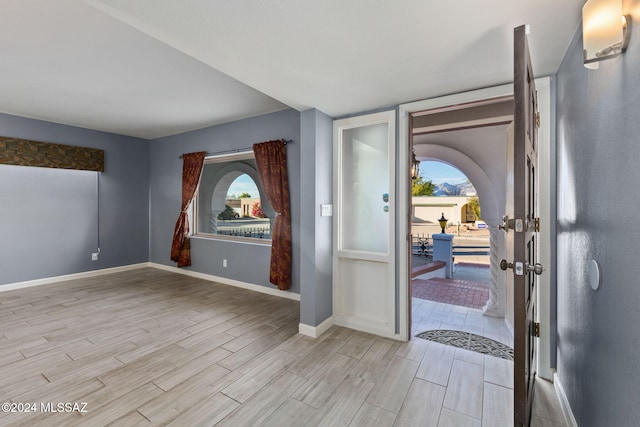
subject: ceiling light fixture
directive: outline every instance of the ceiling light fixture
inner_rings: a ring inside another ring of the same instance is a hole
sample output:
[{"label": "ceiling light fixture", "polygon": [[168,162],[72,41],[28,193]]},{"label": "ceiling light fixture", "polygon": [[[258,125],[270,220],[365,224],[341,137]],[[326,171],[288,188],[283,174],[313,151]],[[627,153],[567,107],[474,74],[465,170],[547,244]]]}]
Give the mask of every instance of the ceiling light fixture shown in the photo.
[{"label": "ceiling light fixture", "polygon": [[624,52],[628,45],[631,27],[631,16],[622,14],[622,0],[587,0],[582,10],[583,32],[584,66],[590,69],[598,69],[600,61],[615,57]]}]

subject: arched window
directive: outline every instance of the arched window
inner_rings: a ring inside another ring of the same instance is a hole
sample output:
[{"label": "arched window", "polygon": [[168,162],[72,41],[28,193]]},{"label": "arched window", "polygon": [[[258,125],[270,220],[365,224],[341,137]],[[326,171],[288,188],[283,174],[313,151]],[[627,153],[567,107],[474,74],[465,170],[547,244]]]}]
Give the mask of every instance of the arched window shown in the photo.
[{"label": "arched window", "polygon": [[198,193],[194,215],[196,235],[203,237],[237,239],[258,239],[263,242],[271,239],[271,227],[274,216],[274,211],[266,198],[258,177],[253,153],[244,153],[236,155],[207,159],[204,168]]}]

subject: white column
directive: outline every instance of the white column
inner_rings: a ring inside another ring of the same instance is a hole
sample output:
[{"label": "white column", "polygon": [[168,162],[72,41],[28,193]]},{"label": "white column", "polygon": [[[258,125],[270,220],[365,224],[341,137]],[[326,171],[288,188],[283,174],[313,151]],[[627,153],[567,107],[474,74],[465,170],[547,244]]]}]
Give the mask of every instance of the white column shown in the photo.
[{"label": "white column", "polygon": [[499,263],[504,250],[504,239],[503,232],[499,230],[494,226],[490,226],[490,261],[491,277],[489,293],[489,298],[483,309],[483,314],[492,317],[504,317],[505,313],[504,300],[504,284],[503,273],[499,268]]},{"label": "white column", "polygon": [[217,228],[218,215],[222,212],[220,211],[218,212],[212,212],[209,216],[209,232],[215,234],[217,233],[218,226]]}]

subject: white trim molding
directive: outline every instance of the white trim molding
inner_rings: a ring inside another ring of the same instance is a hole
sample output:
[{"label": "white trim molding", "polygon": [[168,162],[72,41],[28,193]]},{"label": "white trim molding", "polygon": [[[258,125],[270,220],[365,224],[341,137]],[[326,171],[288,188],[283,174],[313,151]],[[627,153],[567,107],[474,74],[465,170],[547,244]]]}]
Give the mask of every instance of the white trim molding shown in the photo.
[{"label": "white trim molding", "polygon": [[315,338],[319,337],[321,335],[329,329],[333,324],[333,317],[331,316],[316,326],[311,326],[303,323],[299,323],[299,333],[303,335]]},{"label": "white trim molding", "polygon": [[574,416],[569,403],[563,387],[556,372],[553,377],[553,382],[557,397],[561,407],[562,412],[566,422],[569,427],[578,427],[577,421]]},{"label": "white trim molding", "polygon": [[[428,99],[399,105],[398,138],[399,152],[408,154],[409,136],[409,115],[415,112],[464,104],[513,95],[513,83]],[[534,80],[538,91],[539,108],[541,117],[541,127],[539,133],[539,175],[543,178],[538,186],[540,194],[549,195],[555,183],[550,182],[551,170],[556,166],[551,164],[551,80],[548,76]],[[546,273],[538,277],[538,319],[540,323],[541,333],[538,350],[537,369],[538,375],[546,379],[551,379],[553,372],[551,365],[551,354],[556,350],[551,348],[551,311],[550,274]],[[408,340],[410,328],[409,321],[408,302],[410,297],[408,293],[409,287],[406,279],[410,274],[405,267],[408,263],[407,255],[400,249],[398,260],[400,274],[399,305],[399,334],[402,340]],[[540,235],[538,248],[539,258],[549,272],[551,264],[551,245],[553,237],[550,232],[551,216],[551,198],[538,197],[539,209],[543,231]],[[410,227],[407,221],[409,207],[400,202],[397,215],[401,232],[406,229],[410,235]],[[409,162],[406,158],[399,163],[398,176],[409,176]],[[405,192],[409,187],[400,182],[400,200],[406,200]],[[399,245],[405,244],[398,236]]]},{"label": "white trim molding", "polygon": [[[207,274],[151,262],[142,263],[77,273],[8,284],[4,285],[0,285],[0,292],[15,290],[31,287],[56,283],[65,281],[92,277],[149,267],[185,275],[236,287],[293,300],[300,301],[300,295],[291,292],[279,290],[226,278],[211,275]],[[320,328],[321,325],[315,328]]]},{"label": "white trim molding", "polygon": [[538,96],[538,107],[542,118],[538,132],[538,201],[538,212],[541,224],[538,240],[536,259],[545,267],[546,273],[538,276],[537,290],[538,294],[537,314],[540,325],[540,332],[537,367],[537,374],[541,377],[551,381],[554,373],[551,364],[551,355],[556,353],[556,348],[551,348],[552,320],[554,314],[551,310],[551,271],[552,261],[551,257],[553,245],[556,236],[551,234],[551,225],[555,220],[551,215],[553,199],[551,196],[556,183],[551,181],[552,172],[557,166],[552,162],[551,127],[551,81],[549,77],[535,79]]},{"label": "white trim molding", "polygon": [[[409,139],[409,115],[415,112],[479,101],[513,94],[513,83],[494,87],[469,91],[465,92],[412,102],[399,105],[398,139],[399,153],[408,157]],[[400,249],[398,259],[400,281],[398,315],[400,321],[398,330],[400,339],[407,341],[410,337],[409,313],[408,311],[410,295],[408,294],[410,277],[410,273],[406,267],[408,263],[408,253]],[[397,215],[401,232],[407,230],[407,242],[399,241],[399,245],[410,244],[409,240],[411,233],[410,226],[408,222],[410,206],[400,202]],[[409,177],[409,163],[407,157],[401,157],[397,176],[404,177]],[[408,199],[409,182],[399,182],[400,187],[399,196],[401,201]]]},{"label": "white trim molding", "polygon": [[145,262],[144,263],[134,264],[124,266],[94,270],[84,272],[38,279],[27,281],[13,283],[4,285],[0,285],[0,292],[2,292],[55,283],[65,281],[92,277],[109,274],[126,271],[147,267],[149,267],[149,263]]},{"label": "white trim molding", "polygon": [[223,284],[253,291],[293,300],[300,301],[300,295],[289,291],[283,291],[276,289],[231,279],[198,272],[151,262],[150,261],[149,266],[155,268],[198,278],[209,281],[217,282]]}]

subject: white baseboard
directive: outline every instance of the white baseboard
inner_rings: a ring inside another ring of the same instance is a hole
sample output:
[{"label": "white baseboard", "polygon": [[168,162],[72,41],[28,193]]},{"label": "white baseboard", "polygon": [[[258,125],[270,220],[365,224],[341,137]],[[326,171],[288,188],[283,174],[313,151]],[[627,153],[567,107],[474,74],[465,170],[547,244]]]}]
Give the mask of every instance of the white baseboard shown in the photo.
[{"label": "white baseboard", "polygon": [[299,323],[299,332],[300,334],[316,338],[318,337],[328,330],[333,324],[333,317],[331,316],[323,321],[320,325],[316,326],[311,326],[303,323]]},{"label": "white baseboard", "polygon": [[227,285],[241,288],[289,299],[297,301],[300,301],[300,295],[289,291],[282,291],[275,288],[270,288],[263,286],[253,284],[239,281],[232,279],[211,275],[194,271],[151,262],[147,264],[151,267],[163,270],[181,274],[206,280],[221,283]]},{"label": "white baseboard", "polygon": [[563,387],[556,372],[554,376],[553,382],[556,393],[566,422],[569,427],[578,427],[577,421],[574,416],[569,403]]},{"label": "white baseboard", "polygon": [[141,263],[77,273],[8,284],[4,285],[0,285],[0,292],[8,291],[49,284],[70,280],[86,278],[149,267],[155,268],[215,282],[250,290],[293,300],[300,301],[300,295],[287,291],[282,291],[275,289],[230,279],[164,265],[150,262]]},{"label": "white baseboard", "polygon": [[150,263],[144,262],[146,263],[133,264],[124,266],[95,270],[84,272],[45,278],[8,284],[4,285],[0,285],[0,292],[8,291],[43,285],[50,284],[63,281],[86,278],[109,274],[131,270],[148,267]]},{"label": "white baseboard", "polygon": [[363,332],[376,335],[387,338],[403,341],[406,341],[400,334],[396,334],[393,330],[393,325],[389,323],[377,322],[371,319],[367,319],[367,320],[349,315],[336,315],[334,312],[334,323],[335,325],[357,330]]}]

